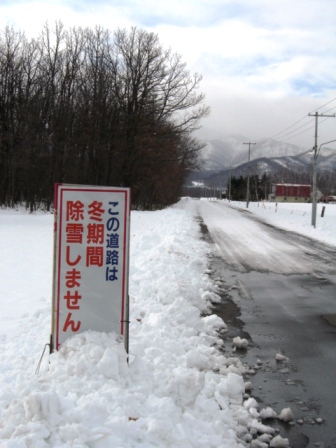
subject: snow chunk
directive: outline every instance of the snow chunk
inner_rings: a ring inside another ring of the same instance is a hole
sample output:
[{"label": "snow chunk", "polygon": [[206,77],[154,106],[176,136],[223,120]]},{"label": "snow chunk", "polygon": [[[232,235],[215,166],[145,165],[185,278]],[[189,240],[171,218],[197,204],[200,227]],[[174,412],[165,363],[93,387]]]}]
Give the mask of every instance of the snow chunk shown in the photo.
[{"label": "snow chunk", "polygon": [[249,409],[249,411],[250,415],[254,418],[259,418],[259,413],[256,408],[253,407]]},{"label": "snow chunk", "polygon": [[271,448],[285,448],[289,447],[289,442],[287,438],[283,438],[279,435],[278,435],[271,440],[270,445]]},{"label": "snow chunk", "polygon": [[220,303],[221,301],[221,297],[217,294],[213,292],[207,291],[206,290],[201,296],[203,300],[208,301],[211,303]]},{"label": "snow chunk", "polygon": [[259,440],[261,441],[269,444],[272,438],[272,435],[268,434],[262,434],[262,435],[258,437],[258,441]]},{"label": "snow chunk", "polygon": [[259,406],[257,401],[253,398],[250,398],[244,402],[244,407],[247,409],[256,408],[256,410]]},{"label": "snow chunk", "polygon": [[268,448],[268,444],[258,439],[256,439],[252,441],[250,445],[251,448]]},{"label": "snow chunk", "polygon": [[248,344],[248,342],[247,340],[243,338],[243,339],[238,336],[233,339],[233,346],[237,348],[247,348]]},{"label": "snow chunk", "polygon": [[289,358],[279,353],[277,355],[276,353],[275,359],[280,362],[287,361],[289,361]]},{"label": "snow chunk", "polygon": [[292,412],[290,408],[284,408],[281,412],[279,416],[279,419],[285,422],[289,422],[294,420],[294,417]]},{"label": "snow chunk", "polygon": [[241,403],[242,401],[242,396],[245,390],[244,382],[242,377],[236,373],[230,372],[226,380],[227,392],[228,396],[233,400]]},{"label": "snow chunk", "polygon": [[262,409],[260,412],[260,418],[263,420],[268,419],[277,418],[277,413],[270,407],[269,407]]},{"label": "snow chunk", "polygon": [[214,328],[218,330],[227,328],[227,326],[223,320],[219,317],[217,315],[213,314],[214,315],[207,316],[202,319],[205,328],[208,329],[212,330]]},{"label": "snow chunk", "polygon": [[275,433],[275,429],[271,427],[264,425],[261,423],[256,419],[254,419],[249,425],[251,434],[253,431],[253,430],[260,433],[274,434]]}]

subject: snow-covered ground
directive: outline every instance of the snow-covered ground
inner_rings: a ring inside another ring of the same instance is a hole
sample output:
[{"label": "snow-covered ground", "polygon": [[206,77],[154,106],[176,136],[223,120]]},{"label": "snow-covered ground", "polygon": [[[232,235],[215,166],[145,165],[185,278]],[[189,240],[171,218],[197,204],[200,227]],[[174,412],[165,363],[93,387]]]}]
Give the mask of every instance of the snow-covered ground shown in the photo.
[{"label": "snow-covered ground", "polygon": [[[225,332],[226,324],[209,312],[211,301],[218,300],[216,283],[209,275],[207,257],[211,249],[200,237],[199,224],[195,218],[191,199],[184,199],[173,207],[157,212],[131,212],[130,298],[131,316],[130,333],[130,362],[128,366],[124,349],[117,335],[92,332],[82,333],[68,340],[57,353],[44,356],[38,373],[35,372],[45,344],[49,341],[51,314],[53,215],[43,213],[29,214],[23,210],[0,210],[0,446],[4,448],[86,447],[91,448],[176,447],[232,448],[248,446],[263,447],[286,447],[289,443],[267,425],[267,417],[274,416],[272,409],[259,409],[256,400],[247,397],[242,376],[245,369],[240,360],[232,354],[232,346],[223,347],[217,332]],[[291,204],[250,204],[248,209],[274,225],[293,230],[336,246],[336,205],[327,204],[324,217],[320,218],[321,208],[319,204],[316,230],[311,225],[311,205]],[[279,416],[286,421],[290,416],[290,410],[284,409]],[[247,207],[244,203],[230,203],[236,207]],[[236,346],[245,341],[235,341]]]},{"label": "snow-covered ground", "polygon": [[[315,228],[311,225],[312,219],[312,204],[296,203],[292,203],[256,202],[250,202],[248,210],[271,224],[284,229],[294,231],[325,243],[336,246],[336,204],[329,204],[317,203],[316,224]],[[229,203],[233,206],[246,209],[246,202],[238,202],[232,201]],[[323,211],[323,217],[321,216]]]}]

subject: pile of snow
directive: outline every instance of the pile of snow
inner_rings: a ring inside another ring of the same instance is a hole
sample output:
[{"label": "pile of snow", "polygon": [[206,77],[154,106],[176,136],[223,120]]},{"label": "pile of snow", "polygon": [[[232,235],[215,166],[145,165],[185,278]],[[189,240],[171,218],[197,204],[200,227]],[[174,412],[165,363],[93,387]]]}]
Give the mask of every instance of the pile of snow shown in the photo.
[{"label": "pile of snow", "polygon": [[2,350],[0,356],[0,438],[2,448],[78,447],[83,448],[122,447],[213,447],[232,448],[245,446],[243,439],[266,429],[243,404],[244,384],[242,376],[244,368],[238,358],[226,358],[220,349],[222,342],[218,334],[227,327],[219,317],[210,314],[210,301],[218,299],[216,285],[209,277],[207,264],[208,244],[201,240],[197,222],[184,207],[183,200],[178,206],[158,212],[132,212],[131,225],[130,288],[130,360],[129,364],[119,335],[88,331],[69,338],[58,352],[44,357],[38,375],[35,371],[45,343],[49,341],[51,312],[53,215],[39,213],[31,215],[22,211],[0,211],[0,261],[1,265],[0,316]]}]

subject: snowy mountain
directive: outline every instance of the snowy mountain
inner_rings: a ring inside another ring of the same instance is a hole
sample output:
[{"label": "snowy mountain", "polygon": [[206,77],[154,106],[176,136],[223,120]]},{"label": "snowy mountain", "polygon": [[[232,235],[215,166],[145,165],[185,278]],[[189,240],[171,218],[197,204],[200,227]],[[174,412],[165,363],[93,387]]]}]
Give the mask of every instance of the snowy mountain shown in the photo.
[{"label": "snowy mountain", "polygon": [[[205,142],[205,146],[202,151],[201,158],[203,164],[200,172],[194,174],[192,179],[203,180],[207,179],[212,182],[221,179],[225,183],[231,174],[237,176],[241,175],[246,176],[248,172],[249,147],[247,143],[249,138],[239,135],[225,136],[218,133],[213,133],[208,129],[202,129],[196,137]],[[304,148],[285,142],[278,141],[270,139],[264,139],[250,146],[250,163],[251,173],[262,175],[282,171],[287,171],[302,172],[310,169],[313,161],[313,153],[312,148]],[[328,170],[333,173],[336,168],[336,150],[327,147],[323,147],[317,159],[318,170]]]},{"label": "snowy mountain", "polygon": [[[208,170],[220,170],[232,168],[248,162],[248,156],[249,146],[245,144],[249,140],[241,136],[229,136],[221,139],[205,140],[206,145],[202,152],[202,159],[204,162],[203,169]],[[250,147],[250,160],[267,159],[293,158],[303,158],[308,161],[312,153],[303,155],[307,150],[291,144],[268,139],[258,142]]]}]

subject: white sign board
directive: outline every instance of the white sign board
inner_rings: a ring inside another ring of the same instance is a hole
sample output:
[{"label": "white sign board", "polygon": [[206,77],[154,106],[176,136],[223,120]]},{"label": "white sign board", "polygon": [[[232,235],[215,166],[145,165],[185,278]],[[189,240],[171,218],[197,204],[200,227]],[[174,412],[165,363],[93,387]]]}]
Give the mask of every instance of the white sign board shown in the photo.
[{"label": "white sign board", "polygon": [[55,184],[55,231],[52,335],[51,350],[58,350],[63,342],[72,335],[89,330],[105,332],[114,332],[126,336],[128,316],[128,269],[130,206],[130,189],[124,188]]}]

